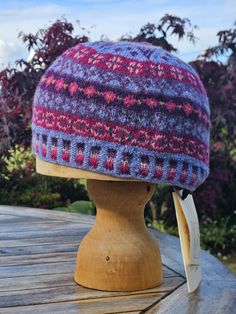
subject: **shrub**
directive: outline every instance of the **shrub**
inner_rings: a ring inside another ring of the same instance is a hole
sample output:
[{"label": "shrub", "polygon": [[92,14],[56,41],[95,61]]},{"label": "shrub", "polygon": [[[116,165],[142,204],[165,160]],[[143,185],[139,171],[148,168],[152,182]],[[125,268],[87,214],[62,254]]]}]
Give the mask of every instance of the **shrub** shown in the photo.
[{"label": "shrub", "polygon": [[0,183],[0,196],[1,204],[17,205],[35,207],[48,208],[52,208],[69,204],[79,199],[84,200],[88,200],[88,196],[83,185],[77,180],[62,178],[43,176],[35,172],[35,161],[30,150],[26,150],[17,146],[15,150],[11,150],[10,153],[11,157],[5,160],[7,171],[7,175],[2,176]]},{"label": "shrub", "polygon": [[92,201],[87,201],[83,200],[85,201],[78,201],[74,202],[67,207],[58,207],[53,209],[56,210],[69,212],[76,213],[80,213],[90,215],[95,215],[95,206]]}]

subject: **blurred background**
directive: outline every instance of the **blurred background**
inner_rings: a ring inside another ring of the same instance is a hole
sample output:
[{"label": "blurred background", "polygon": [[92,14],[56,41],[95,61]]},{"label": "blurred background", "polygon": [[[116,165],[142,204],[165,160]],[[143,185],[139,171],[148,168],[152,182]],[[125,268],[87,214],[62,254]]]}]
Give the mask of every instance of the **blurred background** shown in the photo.
[{"label": "blurred background", "polygon": [[[31,117],[32,101],[36,85],[45,70],[62,52],[80,42],[99,40],[111,40],[146,41],[166,49],[194,67],[205,85],[210,102],[211,114],[211,140],[210,175],[203,185],[194,192],[194,197],[199,216],[201,233],[201,246],[225,262],[236,273],[236,4],[236,0],[212,1],[159,0],[131,1],[120,0],[60,1],[10,1],[0,1],[0,204],[37,207],[89,214],[95,214],[94,204],[89,200],[85,187],[85,180],[77,180],[45,177],[35,173],[35,161],[31,151]],[[147,225],[174,235],[178,235],[172,198],[168,187],[158,185],[154,195],[145,209],[145,218]]]}]

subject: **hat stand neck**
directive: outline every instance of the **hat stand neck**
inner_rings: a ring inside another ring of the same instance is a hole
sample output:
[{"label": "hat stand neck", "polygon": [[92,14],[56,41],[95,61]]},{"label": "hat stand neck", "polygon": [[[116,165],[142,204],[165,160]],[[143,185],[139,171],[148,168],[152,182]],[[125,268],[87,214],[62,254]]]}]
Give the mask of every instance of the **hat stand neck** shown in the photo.
[{"label": "hat stand neck", "polygon": [[149,233],[144,221],[144,207],[152,195],[155,189],[155,184],[151,184],[143,182],[122,182],[93,180],[91,179],[87,181],[87,188],[90,198],[95,202],[97,210],[96,222],[92,228],[82,241],[77,254],[77,259],[74,277],[75,281],[84,286],[101,290],[118,291],[128,291],[145,289],[154,287],[158,285],[162,282],[162,270],[160,253],[156,242]]},{"label": "hat stand neck", "polygon": [[163,279],[161,258],[159,248],[157,242],[149,233],[144,220],[144,209],[145,205],[150,199],[154,192],[156,185],[141,181],[124,179],[119,178],[50,163],[36,158],[36,168],[37,172],[45,175],[75,178],[86,178],[88,194],[95,204],[97,211],[96,220],[94,225],[80,243],[77,255],[74,276],[75,282],[86,287],[100,290],[115,291],[133,291],[151,288],[161,284]]}]

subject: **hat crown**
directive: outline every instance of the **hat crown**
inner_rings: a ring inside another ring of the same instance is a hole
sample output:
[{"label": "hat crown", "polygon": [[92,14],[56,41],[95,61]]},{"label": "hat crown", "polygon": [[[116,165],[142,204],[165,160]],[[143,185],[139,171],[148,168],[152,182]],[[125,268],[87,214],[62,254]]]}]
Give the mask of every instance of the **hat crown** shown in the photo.
[{"label": "hat crown", "polygon": [[32,127],[33,131],[33,151],[38,157],[54,163],[60,164],[111,175],[118,177],[144,180],[149,182],[164,183],[185,188],[192,191],[205,180],[209,171],[209,105],[205,90],[201,81],[193,68],[163,49],[149,44],[124,41],[118,42],[99,41],[80,44],[65,51],[46,71],[38,85],[34,98]]}]

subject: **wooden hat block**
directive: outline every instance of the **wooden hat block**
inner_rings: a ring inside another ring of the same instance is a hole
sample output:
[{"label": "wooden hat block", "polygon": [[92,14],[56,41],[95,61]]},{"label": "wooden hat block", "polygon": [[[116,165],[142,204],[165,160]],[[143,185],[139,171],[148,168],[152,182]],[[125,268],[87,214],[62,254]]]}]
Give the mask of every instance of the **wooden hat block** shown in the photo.
[{"label": "wooden hat block", "polygon": [[149,233],[144,221],[144,210],[145,204],[149,201],[157,185],[138,180],[122,179],[89,171],[49,163],[36,158],[36,171],[41,174],[52,176],[75,178],[79,179],[83,178],[87,179],[87,188],[89,196],[94,202],[96,206],[97,212],[95,224],[81,242],[78,250],[74,275],[75,282],[86,287],[100,290],[113,291],[132,291],[152,288],[161,284],[163,280],[162,265],[159,247],[156,241]]}]

